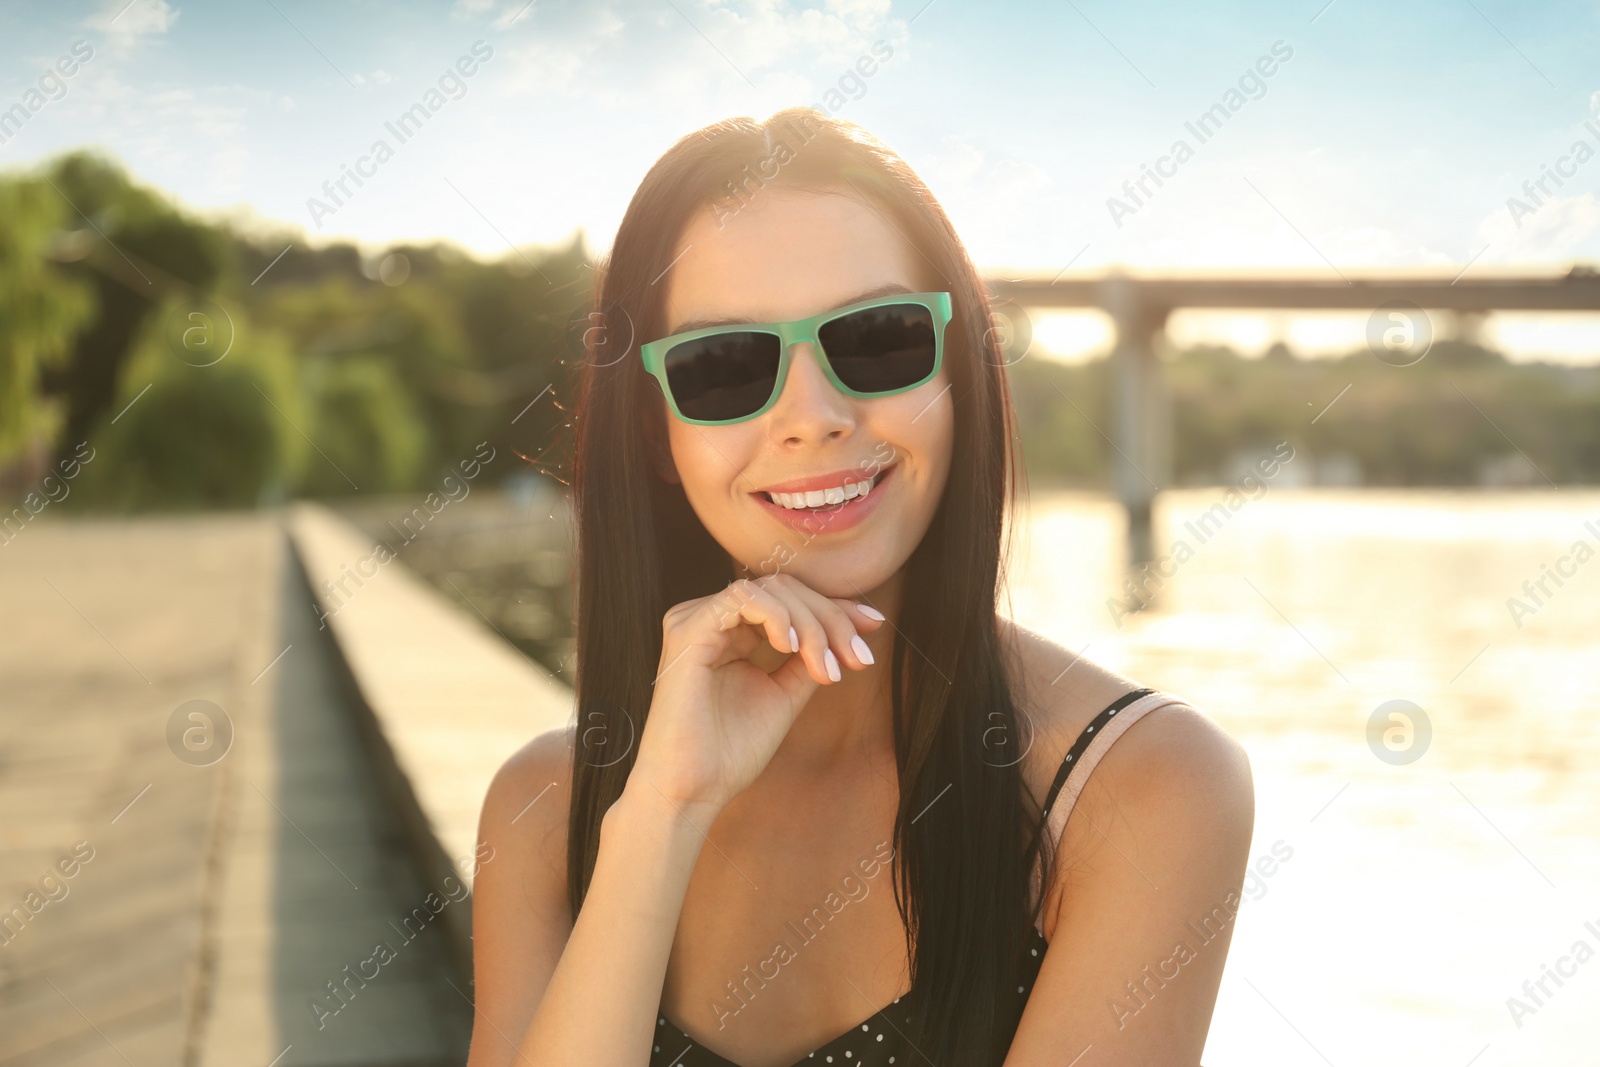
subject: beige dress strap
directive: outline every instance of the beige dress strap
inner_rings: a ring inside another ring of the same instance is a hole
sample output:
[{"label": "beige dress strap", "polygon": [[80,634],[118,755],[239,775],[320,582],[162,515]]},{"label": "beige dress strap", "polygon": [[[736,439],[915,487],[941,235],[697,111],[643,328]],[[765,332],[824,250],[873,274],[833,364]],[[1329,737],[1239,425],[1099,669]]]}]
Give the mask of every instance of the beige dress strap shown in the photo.
[{"label": "beige dress strap", "polygon": [[[1181,698],[1161,691],[1136,690],[1115,701],[1095,717],[1080,734],[1064,759],[1043,809],[1044,832],[1053,849],[1058,846],[1070,814],[1090,775],[1109,749],[1132,725],[1151,711],[1174,705],[1187,706]],[[1042,861],[1035,863],[1032,873],[1032,899],[1040,900]]]}]

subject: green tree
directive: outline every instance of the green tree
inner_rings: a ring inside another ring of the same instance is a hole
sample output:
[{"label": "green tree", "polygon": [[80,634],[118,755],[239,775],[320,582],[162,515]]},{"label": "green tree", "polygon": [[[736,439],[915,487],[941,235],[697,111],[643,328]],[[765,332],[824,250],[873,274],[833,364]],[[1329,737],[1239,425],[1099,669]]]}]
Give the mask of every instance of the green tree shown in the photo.
[{"label": "green tree", "polygon": [[250,507],[283,500],[307,461],[309,448],[298,430],[309,422],[289,348],[282,337],[269,333],[252,335],[241,311],[232,312],[239,334],[225,357],[207,366],[196,366],[176,356],[162,322],[178,305],[171,306],[145,329],[129,364],[116,402],[120,415],[108,415],[93,429],[97,458],[83,469],[79,499],[91,507],[120,510]]},{"label": "green tree", "polygon": [[44,172],[48,190],[65,205],[68,230],[61,242],[62,269],[94,292],[94,313],[74,338],[70,359],[46,372],[40,384],[45,394],[59,399],[64,408],[64,424],[57,438],[58,452],[67,453],[109,412],[122,389],[124,369],[149,316],[168,299],[204,296],[223,271],[229,252],[226,233],[186,216],[159,194],[135,184],[118,165],[92,152],[74,152],[51,163]]},{"label": "green tree", "polygon": [[376,356],[359,356],[335,360],[318,360],[305,366],[302,374],[307,404],[312,413],[308,432],[320,452],[307,458],[295,488],[311,496],[345,495],[355,492],[390,492],[410,488],[416,483],[422,463],[429,452],[428,429],[390,362]]},{"label": "green tree", "polygon": [[60,412],[39,400],[41,374],[64,361],[75,330],[92,312],[88,288],[64,277],[51,263],[51,253],[61,246],[60,229],[66,206],[56,193],[40,180],[0,178],[0,467],[32,442],[54,438]]}]

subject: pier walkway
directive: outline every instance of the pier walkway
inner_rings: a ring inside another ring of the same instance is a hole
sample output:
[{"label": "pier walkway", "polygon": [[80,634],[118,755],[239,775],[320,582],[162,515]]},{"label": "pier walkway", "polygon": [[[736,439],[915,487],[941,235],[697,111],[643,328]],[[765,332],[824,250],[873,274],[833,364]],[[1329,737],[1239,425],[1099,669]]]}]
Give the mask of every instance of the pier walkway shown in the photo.
[{"label": "pier walkway", "polygon": [[424,1067],[463,1063],[470,1029],[470,879],[477,810],[493,768],[526,740],[570,717],[570,691],[395,563],[338,605],[312,593],[372,552],[372,540],[314,504],[273,511],[125,520],[38,520],[0,548],[0,838],[0,1067],[323,1067],[365,1065]]}]

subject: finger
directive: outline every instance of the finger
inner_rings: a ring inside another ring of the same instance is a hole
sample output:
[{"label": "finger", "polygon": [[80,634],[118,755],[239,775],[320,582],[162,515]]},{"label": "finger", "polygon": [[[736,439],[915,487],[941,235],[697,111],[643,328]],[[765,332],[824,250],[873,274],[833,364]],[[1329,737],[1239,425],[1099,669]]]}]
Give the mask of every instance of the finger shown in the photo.
[{"label": "finger", "polygon": [[812,610],[827,632],[830,646],[839,662],[856,670],[864,669],[873,664],[874,660],[871,650],[860,634],[850,611],[843,607],[840,601],[825,596],[795,578],[791,583],[794,594]]},{"label": "finger", "polygon": [[[849,643],[854,631],[839,609],[828,600],[792,576],[777,574],[763,579],[761,583],[790,606],[791,616],[801,622],[796,624],[801,634],[802,650],[812,665],[821,667],[819,679],[830,684],[840,680],[844,664],[856,669],[856,654]],[[803,625],[808,619],[812,625]]]},{"label": "finger", "polygon": [[871,605],[861,600],[841,599],[833,598],[835,602],[849,614],[858,629],[873,633],[888,621],[885,616]]},{"label": "finger", "polygon": [[[832,603],[840,608],[859,633],[870,634],[878,632],[887,623],[887,619],[873,607],[862,602],[849,599],[829,598]],[[856,639],[870,645],[864,638],[858,635]],[[868,650],[870,656],[871,652],[870,646]]]},{"label": "finger", "polygon": [[781,652],[788,653],[794,650],[791,636],[793,625],[789,605],[746,578],[733,581],[723,592],[711,598],[711,612],[718,630],[727,630],[746,622],[760,629],[772,647]]},{"label": "finger", "polygon": [[[868,634],[876,633],[888,622],[887,618],[871,606],[858,601],[834,598],[833,602],[841,608],[859,631]],[[855,639],[870,645],[862,636]],[[880,653],[884,650],[880,647]]]},{"label": "finger", "polygon": [[765,595],[774,597],[783,604],[788,611],[791,623],[799,639],[799,653],[814,679],[821,684],[833,684],[842,674],[840,657],[835,649],[830,647],[832,643],[829,631],[819,618],[812,598],[801,596],[799,590],[803,588],[796,580],[783,575],[771,575],[752,583]]},{"label": "finger", "polygon": [[[818,684],[833,684],[835,673],[839,673],[837,656],[828,648],[828,635],[806,603],[791,594],[785,586],[767,579],[756,581],[741,579],[729,584],[729,589],[716,598],[717,623],[720,629],[730,629],[741,621],[760,625],[774,648],[785,653],[799,652],[803,665]],[[829,670],[829,659],[834,660],[834,671]]]}]

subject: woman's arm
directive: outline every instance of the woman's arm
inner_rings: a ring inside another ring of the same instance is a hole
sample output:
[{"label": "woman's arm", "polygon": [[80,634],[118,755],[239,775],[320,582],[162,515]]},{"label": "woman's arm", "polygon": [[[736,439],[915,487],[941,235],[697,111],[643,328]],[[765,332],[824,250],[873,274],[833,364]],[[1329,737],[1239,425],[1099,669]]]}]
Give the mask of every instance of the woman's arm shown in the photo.
[{"label": "woman's arm", "polygon": [[550,980],[573,926],[565,897],[567,817],[570,800],[572,727],[542,734],[507,760],[492,780],[481,811],[477,840],[492,849],[475,876],[472,900],[474,992],[475,1013],[468,1067],[499,1067],[530,1064],[531,1057],[518,1055],[518,1046]]},{"label": "woman's arm", "polygon": [[[480,836],[498,857],[480,868],[474,890],[474,949],[477,1004],[469,1067],[644,1065],[649,1057],[670,950],[694,865],[716,815],[758,776],[817,686],[840,680],[841,664],[862,671],[872,664],[855,650],[857,633],[883,625],[851,601],[827,599],[785,574],[758,581],[738,580],[720,593],[675,605],[664,617],[661,661],[633,767],[621,794],[603,816],[595,866],[580,913],[573,923],[565,900],[567,803],[534,802],[552,781],[570,796],[571,741],[568,730],[542,736],[500,770],[490,788],[481,817]],[[770,673],[749,659],[758,649],[782,647],[789,657]]]},{"label": "woman's arm", "polygon": [[493,847],[492,859],[480,866],[473,893],[474,963],[477,1010],[468,1067],[552,1067],[568,1064],[644,1062],[654,1032],[666,965],[689,879],[715,811],[677,809],[634,777],[603,819],[597,862],[578,922],[572,924],[565,899],[565,827],[570,784],[570,728],[541,736],[506,763],[490,786],[480,821],[480,840]]},{"label": "woman's arm", "polygon": [[537,1067],[575,1065],[644,1063],[648,1060],[668,959],[688,883],[715,812],[708,809],[682,810],[633,777],[603,819],[596,865],[584,905],[521,1043],[524,1050],[537,1050]]},{"label": "woman's arm", "polygon": [[1241,746],[1208,719],[1186,706],[1157,709],[1127,729],[1090,775],[1062,833],[1045,919],[1050,945],[1007,1058],[1005,1067],[1061,1067],[1194,1067],[1199,1064],[1239,908],[1254,819],[1253,790],[1248,760]]}]

